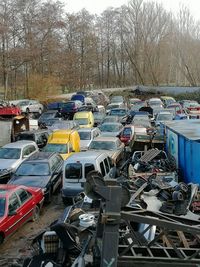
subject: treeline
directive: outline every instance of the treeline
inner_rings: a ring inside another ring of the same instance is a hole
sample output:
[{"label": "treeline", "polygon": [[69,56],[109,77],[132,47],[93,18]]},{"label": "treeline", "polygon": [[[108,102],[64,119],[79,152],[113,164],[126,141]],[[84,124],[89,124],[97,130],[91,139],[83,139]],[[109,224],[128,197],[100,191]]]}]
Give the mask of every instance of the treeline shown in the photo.
[{"label": "treeline", "polygon": [[121,87],[135,84],[158,85],[188,85],[195,86],[200,84],[200,23],[195,21],[186,7],[182,7],[177,16],[173,15],[165,10],[162,5],[151,2],[147,2],[140,0],[131,0],[128,6],[107,9],[100,15],[90,14],[86,9],[78,13],[68,14],[64,5],[60,2],[33,0],[1,0],[0,5],[0,78],[2,90],[5,94],[5,98],[15,98],[19,96],[41,98],[48,94],[56,93],[57,88],[69,89],[88,88]]}]

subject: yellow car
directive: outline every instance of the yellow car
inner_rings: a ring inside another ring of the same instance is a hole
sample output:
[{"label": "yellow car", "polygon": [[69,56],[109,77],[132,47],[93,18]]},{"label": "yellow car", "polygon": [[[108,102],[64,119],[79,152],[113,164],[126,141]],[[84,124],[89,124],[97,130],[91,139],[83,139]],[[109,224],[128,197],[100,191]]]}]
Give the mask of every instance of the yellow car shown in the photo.
[{"label": "yellow car", "polygon": [[49,135],[47,145],[44,147],[43,151],[48,152],[58,152],[62,157],[65,161],[72,153],[76,152],[80,152],[80,138],[78,132],[75,130],[56,130],[51,134]]},{"label": "yellow car", "polygon": [[74,115],[73,120],[77,122],[79,124],[80,128],[92,128],[94,125],[94,117],[92,112],[90,111],[85,111],[81,112],[76,112]]}]

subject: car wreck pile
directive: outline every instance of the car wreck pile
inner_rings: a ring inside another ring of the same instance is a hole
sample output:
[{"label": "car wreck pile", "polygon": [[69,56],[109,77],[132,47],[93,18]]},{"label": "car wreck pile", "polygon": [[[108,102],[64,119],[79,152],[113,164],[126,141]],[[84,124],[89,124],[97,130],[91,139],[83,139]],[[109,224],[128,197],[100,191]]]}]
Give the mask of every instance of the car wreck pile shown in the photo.
[{"label": "car wreck pile", "polygon": [[100,173],[92,171],[88,174],[83,193],[76,197],[74,205],[66,208],[61,218],[51,224],[49,228],[33,239],[32,246],[32,255],[15,266],[32,267],[49,266],[61,267],[70,266],[74,267],[93,266],[109,267],[122,266],[155,266],[199,266],[200,262],[200,194],[198,190],[198,185],[180,182],[174,165],[163,151],[154,148],[147,151],[136,151],[131,159],[127,160],[122,166],[114,171],[110,179],[104,179]]}]

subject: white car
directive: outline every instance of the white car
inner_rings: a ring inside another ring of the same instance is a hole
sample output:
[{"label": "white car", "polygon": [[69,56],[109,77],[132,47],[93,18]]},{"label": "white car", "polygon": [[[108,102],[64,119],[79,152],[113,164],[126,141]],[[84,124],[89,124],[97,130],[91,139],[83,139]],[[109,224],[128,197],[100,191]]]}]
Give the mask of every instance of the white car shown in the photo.
[{"label": "white car", "polygon": [[38,147],[36,143],[32,141],[28,141],[22,140],[24,141],[19,141],[7,144],[4,146],[0,148],[0,181],[4,180],[4,178],[9,176],[11,172],[15,171],[20,164],[27,158],[33,154],[38,151]]},{"label": "white car", "polygon": [[89,146],[93,139],[99,136],[101,132],[99,128],[82,128],[78,131],[80,138],[80,146],[82,151],[83,151],[87,150]]},{"label": "white car", "polygon": [[35,100],[31,100],[26,99],[22,100],[19,100],[17,103],[17,104],[21,109],[22,112],[30,113],[30,112],[34,113],[38,113],[41,114],[44,108],[42,104],[39,101]]}]

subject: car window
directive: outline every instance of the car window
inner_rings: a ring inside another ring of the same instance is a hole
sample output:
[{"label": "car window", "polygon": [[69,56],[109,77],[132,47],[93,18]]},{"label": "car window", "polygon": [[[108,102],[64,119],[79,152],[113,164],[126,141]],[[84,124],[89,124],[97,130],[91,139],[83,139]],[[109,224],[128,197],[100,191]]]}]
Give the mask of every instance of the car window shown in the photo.
[{"label": "car window", "polygon": [[68,143],[68,153],[71,153],[73,150],[72,144],[70,143]]},{"label": "car window", "polygon": [[31,193],[30,193],[27,191],[23,189],[18,189],[16,192],[16,193],[19,197],[20,200],[22,204],[25,203],[29,198],[30,200],[31,195],[32,197]]},{"label": "car window", "polygon": [[109,165],[107,159],[105,157],[104,161],[106,172],[107,174],[109,171]]},{"label": "car window", "polygon": [[18,199],[15,193],[13,193],[9,199],[9,205],[8,210],[9,208],[9,213],[15,212],[20,206],[19,200]]},{"label": "car window", "polygon": [[29,150],[30,152],[29,147],[28,145],[27,147],[26,147],[23,149],[22,156],[26,156],[30,154]]},{"label": "car window", "polygon": [[105,170],[103,162],[101,162],[100,165],[100,169],[103,176],[105,176]]},{"label": "car window", "polygon": [[93,164],[87,163],[85,165],[85,178],[86,178],[88,173],[91,171],[95,170],[95,168]]},{"label": "car window", "polygon": [[36,150],[35,146],[31,145],[29,147],[29,152],[30,154],[34,152],[35,150],[36,152]]},{"label": "car window", "polygon": [[82,164],[80,163],[70,163],[66,165],[65,170],[65,177],[68,179],[81,179],[82,177]]}]

